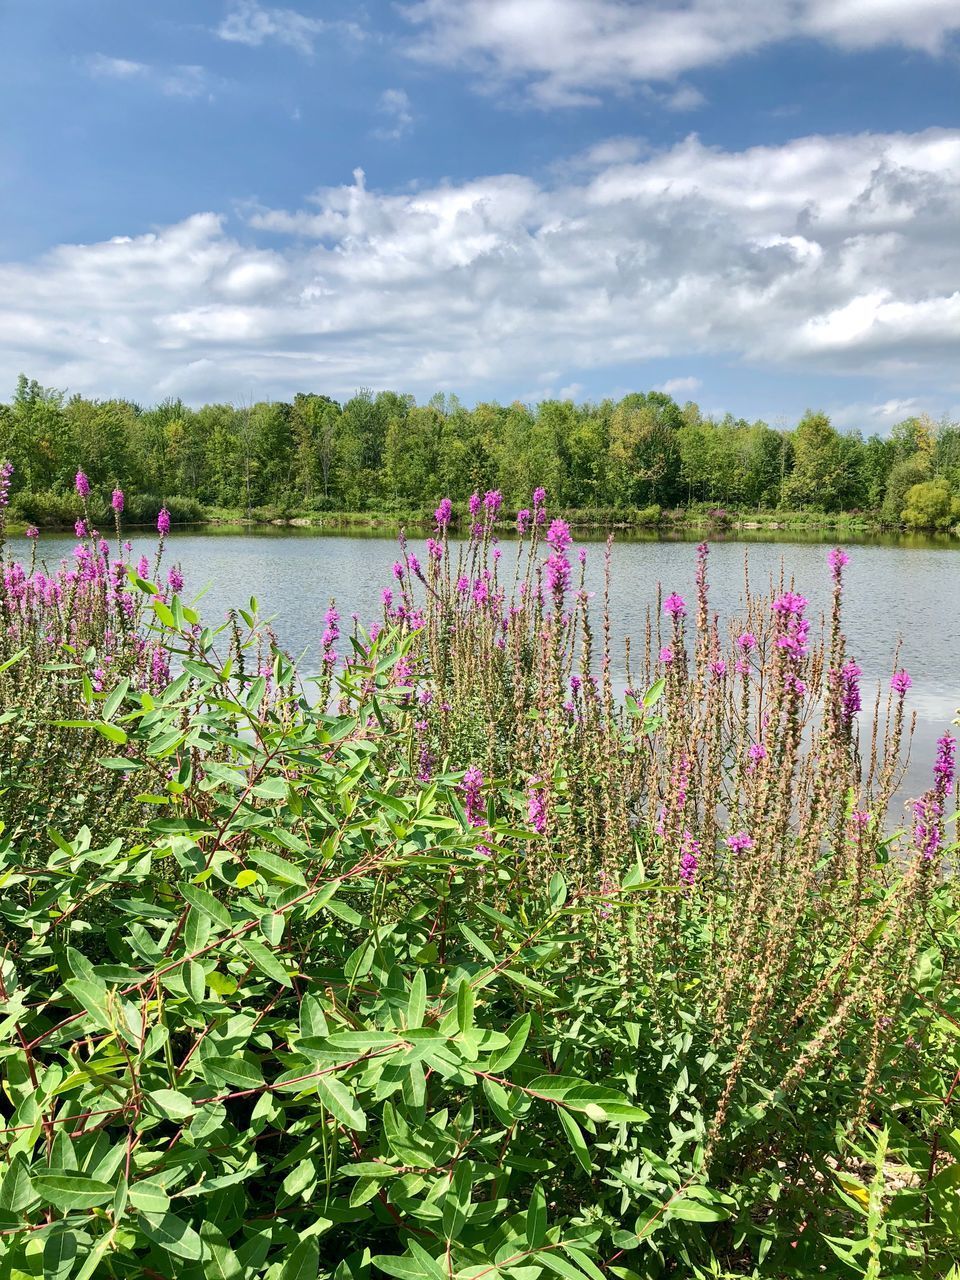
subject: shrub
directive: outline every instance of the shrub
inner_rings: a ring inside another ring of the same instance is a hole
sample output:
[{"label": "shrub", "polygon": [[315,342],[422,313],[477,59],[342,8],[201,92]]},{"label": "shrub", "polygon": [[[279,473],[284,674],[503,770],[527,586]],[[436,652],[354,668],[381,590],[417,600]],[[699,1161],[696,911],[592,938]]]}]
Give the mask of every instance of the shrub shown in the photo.
[{"label": "shrub", "polygon": [[932,784],[899,837],[884,822],[905,739],[906,672],[894,673],[885,731],[860,761],[858,669],[842,634],[844,552],[831,552],[833,608],[820,641],[796,591],[748,598],[745,617],[722,640],[710,611],[707,548],[699,551],[695,602],[670,594],[651,623],[623,706],[613,698],[609,650],[570,562],[570,530],[535,501],[516,569],[505,573],[491,529],[499,503],[489,494],[456,567],[442,522],[422,564],[404,543],[380,625],[348,637],[348,661],[334,675],[340,616],[328,610],[321,676],[307,684],[247,610],[217,633],[140,576],[142,636],[168,653],[180,674],[160,688],[127,681],[89,693],[86,734],[105,743],[101,771],[129,780],[142,816],[135,830],[100,845],[89,833],[0,845],[5,1176],[0,1184],[0,1252],[4,1273],[94,1277],[256,1277],[609,1278],[944,1274],[957,1259],[958,912],[950,831],[954,740],[944,734]]},{"label": "shrub", "polygon": [[901,518],[910,529],[945,530],[960,522],[960,497],[956,496],[945,478],[939,477],[933,480],[921,482],[910,487],[905,494],[905,506]]}]

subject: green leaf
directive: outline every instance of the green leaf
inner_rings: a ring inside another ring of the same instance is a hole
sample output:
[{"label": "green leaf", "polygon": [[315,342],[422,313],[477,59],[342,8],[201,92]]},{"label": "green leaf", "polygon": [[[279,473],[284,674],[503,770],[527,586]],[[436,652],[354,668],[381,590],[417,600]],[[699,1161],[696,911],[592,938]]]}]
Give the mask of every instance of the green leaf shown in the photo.
[{"label": "green leaf", "polygon": [[232,918],[229,909],[209,892],[189,884],[179,884],[178,889],[185,901],[216,923],[228,928],[232,926]]},{"label": "green leaf", "polygon": [[564,905],[567,897],[567,885],[562,875],[558,872],[554,872],[550,878],[548,889],[550,905],[552,910],[557,911]]},{"label": "green leaf", "polygon": [[460,1032],[464,1034],[469,1031],[473,1024],[473,1014],[475,999],[473,988],[467,979],[463,978],[459,985],[457,996],[457,1022]]},{"label": "green leaf", "polygon": [[534,1187],[526,1215],[526,1237],[528,1245],[532,1249],[538,1248],[545,1240],[547,1223],[545,1195],[541,1184],[537,1183]]},{"label": "green leaf", "polygon": [[342,1082],[332,1075],[316,1077],[316,1089],[319,1100],[335,1117],[341,1123],[353,1130],[361,1132],[366,1129],[366,1118],[356,1099],[352,1093]]},{"label": "green leaf", "polygon": [[269,852],[254,850],[245,855],[247,860],[256,864],[261,867],[273,878],[285,883],[306,887],[306,880],[302,871],[288,861]]},{"label": "green leaf", "polygon": [[72,1270],[78,1251],[77,1235],[70,1228],[57,1225],[46,1234],[43,1251],[43,1280],[67,1280]]},{"label": "green leaf", "polygon": [[491,1071],[499,1073],[514,1064],[523,1051],[529,1035],[531,1026],[531,1017],[530,1013],[525,1013],[513,1022],[507,1031],[510,1043],[502,1049],[496,1050],[490,1055],[489,1066]]},{"label": "green leaf", "polygon": [[19,1151],[7,1165],[0,1183],[0,1208],[18,1215],[38,1198],[31,1182],[28,1165],[25,1155]]},{"label": "green leaf", "polygon": [[424,1280],[425,1275],[431,1275],[436,1280],[437,1274],[443,1280],[443,1271],[425,1273],[420,1262],[408,1256],[377,1255],[372,1258],[372,1264],[389,1276],[396,1277],[400,1280]]},{"label": "green leaf", "polygon": [[238,1055],[232,1056],[211,1056],[203,1059],[204,1070],[217,1081],[235,1085],[242,1089],[256,1089],[264,1084],[263,1075],[258,1066],[247,1059]]},{"label": "green leaf", "polygon": [[118,745],[125,745],[128,741],[128,736],[126,732],[118,726],[104,721],[98,721],[93,723],[92,727],[109,741]]},{"label": "green leaf", "polygon": [[31,1182],[42,1200],[62,1210],[87,1209],[102,1205],[113,1198],[115,1187],[80,1172],[64,1169],[49,1169],[31,1175]]},{"label": "green leaf", "polygon": [[201,1238],[189,1224],[175,1214],[167,1212],[158,1218],[145,1213],[140,1220],[140,1228],[148,1238],[171,1254],[189,1261],[199,1261],[203,1254],[203,1244]]},{"label": "green leaf", "polygon": [[649,708],[655,705],[662,697],[665,690],[666,684],[665,678],[661,677],[645,693],[642,700],[644,708]]},{"label": "green leaf", "polygon": [[540,1251],[536,1256],[536,1260],[546,1268],[567,1280],[583,1280],[583,1272],[576,1268],[565,1258],[550,1249]]},{"label": "green leaf", "polygon": [[169,1196],[163,1184],[155,1179],[144,1179],[129,1185],[128,1192],[130,1203],[139,1210],[156,1215],[163,1215],[169,1211]]},{"label": "green leaf", "polygon": [[192,1117],[197,1110],[192,1101],[188,1096],[179,1091],[167,1089],[152,1090],[146,1096],[162,1117],[181,1119]]},{"label": "green leaf", "polygon": [[562,1127],[575,1157],[585,1172],[589,1174],[592,1169],[592,1165],[589,1153],[582,1130],[575,1120],[563,1107],[558,1107],[557,1113]]},{"label": "green leaf", "polygon": [[292,986],[292,981],[284,968],[272,953],[261,943],[253,939],[248,938],[241,941],[240,945],[259,970],[269,978],[287,987]]},{"label": "green leaf", "polygon": [[406,1014],[406,1025],[409,1030],[422,1027],[426,1009],[427,989],[425,974],[422,969],[418,969],[415,974],[411,985]]},{"label": "green leaf", "polygon": [[167,627],[174,630],[178,629],[173,613],[169,607],[160,600],[153,600],[152,607],[157,618]]},{"label": "green leaf", "polygon": [[319,1247],[317,1241],[312,1238],[306,1238],[299,1242],[286,1260],[279,1274],[278,1280],[317,1280],[319,1272]]},{"label": "green leaf", "polygon": [[457,1239],[469,1213],[471,1201],[473,1181],[473,1170],[470,1162],[462,1158],[457,1164],[443,1202],[442,1223],[444,1235],[449,1240]]}]

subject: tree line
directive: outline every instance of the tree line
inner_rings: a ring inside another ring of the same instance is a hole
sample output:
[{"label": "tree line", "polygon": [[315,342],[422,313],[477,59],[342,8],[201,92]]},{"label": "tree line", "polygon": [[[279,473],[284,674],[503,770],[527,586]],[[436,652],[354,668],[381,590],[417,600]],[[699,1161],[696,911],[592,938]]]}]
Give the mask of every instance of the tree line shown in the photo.
[{"label": "tree line", "polygon": [[421,406],[408,394],[360,391],[343,404],[323,394],[299,393],[290,401],[190,406],[176,398],[148,408],[120,399],[97,400],[50,389],[21,375],[11,401],[0,404],[0,456],[14,462],[13,508],[26,519],[50,523],[73,515],[73,477],[80,466],[102,500],[115,485],[125,489],[132,512],[165,503],[184,518],[210,508],[250,512],[269,507],[290,515],[329,511],[407,511],[431,508],[442,494],[461,501],[474,490],[501,489],[507,505],[523,506],[536,484],[546,485],[554,505],[570,509],[621,511],[706,504],[733,510],[866,511],[921,527],[946,527],[960,520],[960,424],[911,416],[885,436],[838,431],[824,413],[809,411],[789,430],[731,416],[709,417],[693,402],[680,405],[664,392],[651,391],[589,404],[547,399],[535,405],[482,403],[468,409],[456,397],[439,394]]}]

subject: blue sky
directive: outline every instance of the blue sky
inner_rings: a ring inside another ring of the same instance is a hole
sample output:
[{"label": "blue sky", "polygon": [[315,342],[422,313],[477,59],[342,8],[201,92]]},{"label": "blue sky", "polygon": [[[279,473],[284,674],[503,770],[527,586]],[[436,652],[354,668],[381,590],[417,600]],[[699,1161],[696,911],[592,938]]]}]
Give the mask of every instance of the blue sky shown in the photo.
[{"label": "blue sky", "polygon": [[841,426],[882,431],[914,411],[960,416],[960,7],[955,0],[408,0],[397,3],[271,5],[254,1],[6,0],[0,14],[0,387],[11,387],[18,371],[85,394],[242,400],[316,389],[344,398],[359,386],[480,399],[595,398],[659,386],[706,409],[789,423],[808,405],[826,408]]}]

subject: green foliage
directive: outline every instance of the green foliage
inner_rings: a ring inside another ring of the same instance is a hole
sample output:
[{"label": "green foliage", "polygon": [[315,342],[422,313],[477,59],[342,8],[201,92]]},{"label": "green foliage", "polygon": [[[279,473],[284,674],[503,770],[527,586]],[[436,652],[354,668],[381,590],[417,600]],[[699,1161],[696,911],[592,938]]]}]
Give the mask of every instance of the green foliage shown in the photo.
[{"label": "green foliage", "polygon": [[[757,940],[768,967],[728,995],[723,1022],[712,1020],[717,992],[740,939],[731,925],[733,896],[719,879],[701,893],[657,873],[651,833],[623,827],[624,873],[585,885],[581,874],[597,850],[546,842],[523,824],[523,775],[510,762],[479,830],[464,813],[461,770],[444,765],[425,782],[407,764],[414,707],[393,674],[417,638],[388,626],[374,643],[358,632],[332,714],[281,651],[262,652],[255,602],[240,614],[249,632],[202,629],[175,595],[150,607],[151,642],[162,640],[180,673],[162,688],[90,688],[63,726],[88,741],[103,774],[129,782],[126,830],[102,844],[89,829],[0,841],[0,1275],[68,1280],[421,1280],[656,1280],[660,1277],[943,1277],[959,1260],[960,916],[954,882],[898,872],[883,846],[854,887],[848,863],[802,886],[772,860],[762,865],[776,893],[752,895]],[[644,743],[677,711],[680,685],[670,672],[626,708]],[[563,789],[563,822],[591,802]],[[860,930],[839,910],[855,891]]]},{"label": "green foliage", "polygon": [[148,409],[124,402],[69,398],[23,377],[10,405],[0,405],[0,455],[14,461],[14,512],[35,524],[71,524],[79,513],[72,487],[78,464],[89,475],[94,491],[91,509],[99,520],[115,483],[127,492],[129,523],[150,523],[163,503],[179,523],[198,519],[204,510],[227,509],[250,519],[271,511],[274,519],[325,511],[429,514],[443,494],[461,502],[474,490],[500,489],[513,510],[527,506],[533,486],[544,485],[559,509],[614,512],[620,521],[634,508],[647,512],[696,504],[752,511],[797,507],[823,512],[881,509],[888,523],[900,523],[907,488],[934,475],[960,488],[960,427],[916,417],[897,425],[888,439],[838,432],[824,414],[807,413],[793,430],[775,430],[762,421],[706,417],[692,402],[681,407],[664,392],[633,393],[620,400],[576,405],[570,400],[547,400],[536,405],[481,403],[468,411],[455,397],[435,396],[425,406],[395,392],[360,392],[343,405],[322,394],[297,393],[291,402],[192,407],[173,399]]},{"label": "green foliage", "polygon": [[956,494],[943,476],[938,478],[913,485],[906,491],[904,508],[902,515],[904,523],[911,528],[930,530],[946,530],[960,522],[960,495]]}]

